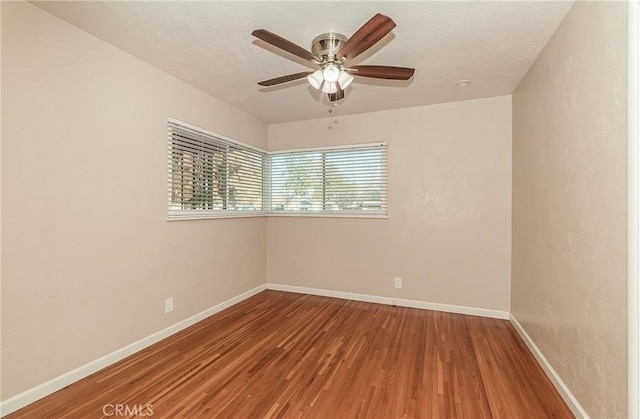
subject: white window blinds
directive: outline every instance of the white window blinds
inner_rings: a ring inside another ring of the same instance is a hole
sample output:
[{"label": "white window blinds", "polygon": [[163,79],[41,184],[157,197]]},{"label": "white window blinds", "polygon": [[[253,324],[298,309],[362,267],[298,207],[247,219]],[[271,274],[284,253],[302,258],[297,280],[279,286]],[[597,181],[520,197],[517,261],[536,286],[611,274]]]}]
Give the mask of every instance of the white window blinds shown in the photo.
[{"label": "white window blinds", "polygon": [[251,213],[262,213],[266,210],[264,190],[266,186],[264,173],[267,166],[267,153],[252,147],[221,138],[213,134],[170,120],[168,126],[168,218],[172,219],[223,216],[251,215]]},{"label": "white window blinds", "polygon": [[387,143],[359,146],[270,153],[271,173],[271,203],[270,212],[275,213],[316,213],[320,214],[387,215]]}]

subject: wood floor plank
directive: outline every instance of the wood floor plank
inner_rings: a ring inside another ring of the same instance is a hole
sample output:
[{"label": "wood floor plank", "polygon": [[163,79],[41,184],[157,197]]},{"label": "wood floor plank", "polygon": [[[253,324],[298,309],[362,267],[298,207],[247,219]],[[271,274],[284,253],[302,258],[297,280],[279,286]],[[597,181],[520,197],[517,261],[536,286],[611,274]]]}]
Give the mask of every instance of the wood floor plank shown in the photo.
[{"label": "wood floor plank", "polygon": [[[150,404],[154,417],[223,418],[508,418],[571,418],[571,414],[542,370],[508,321],[274,291],[265,291],[12,414],[7,418],[106,418],[102,408],[107,404],[143,408]],[[118,417],[135,417],[131,414]]]}]

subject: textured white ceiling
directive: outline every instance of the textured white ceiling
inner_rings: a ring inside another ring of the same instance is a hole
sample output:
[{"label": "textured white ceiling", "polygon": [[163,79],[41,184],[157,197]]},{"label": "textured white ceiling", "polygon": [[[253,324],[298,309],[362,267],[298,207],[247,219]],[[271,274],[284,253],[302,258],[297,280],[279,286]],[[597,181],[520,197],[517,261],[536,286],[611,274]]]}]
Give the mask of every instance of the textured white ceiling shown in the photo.
[{"label": "textured white ceiling", "polygon": [[[71,1],[36,1],[32,3],[119,48],[216,97],[269,123],[328,116],[329,103],[325,95],[309,86],[304,79],[269,88],[258,86],[257,82],[279,76],[311,69],[308,64],[251,36],[253,29],[267,29],[309,50],[312,39],[323,32],[334,31],[349,36],[378,11],[390,17],[398,24],[396,28],[371,49],[349,63],[405,66],[417,68],[413,79],[407,82],[358,78],[346,89],[344,103],[334,110],[334,115],[349,114],[454,101],[512,93],[571,6],[573,2],[507,1],[442,2],[438,1],[339,1]],[[469,79],[473,83],[465,89],[455,88],[453,83],[461,79]]]}]

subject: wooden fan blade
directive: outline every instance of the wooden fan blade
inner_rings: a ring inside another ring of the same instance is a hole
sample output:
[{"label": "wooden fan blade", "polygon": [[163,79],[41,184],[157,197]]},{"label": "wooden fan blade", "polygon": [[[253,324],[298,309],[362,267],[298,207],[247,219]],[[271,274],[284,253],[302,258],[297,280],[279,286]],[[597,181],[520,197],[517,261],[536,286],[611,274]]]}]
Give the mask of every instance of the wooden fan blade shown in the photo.
[{"label": "wooden fan blade", "polygon": [[272,86],[283,83],[296,80],[303,78],[312,73],[313,72],[300,72],[302,73],[297,73],[279,77],[259,82],[258,84],[262,86]]},{"label": "wooden fan blade", "polygon": [[329,93],[328,95],[330,102],[334,102],[342,99],[343,97],[344,99],[344,91],[338,84],[337,89],[338,89],[336,93]]},{"label": "wooden fan blade", "polygon": [[257,29],[252,32],[252,35],[276,47],[306,60],[314,61],[319,61],[321,60],[310,52],[288,40],[264,29]]},{"label": "wooden fan blade", "polygon": [[366,77],[397,80],[408,80],[414,75],[415,69],[411,68],[388,66],[366,65],[362,65],[358,66],[349,67],[356,72],[351,73],[358,76]]},{"label": "wooden fan blade", "polygon": [[368,49],[390,32],[396,25],[392,19],[384,15],[378,13],[361,27],[356,32],[352,37],[348,39],[336,56],[339,58],[345,58],[352,59]]}]

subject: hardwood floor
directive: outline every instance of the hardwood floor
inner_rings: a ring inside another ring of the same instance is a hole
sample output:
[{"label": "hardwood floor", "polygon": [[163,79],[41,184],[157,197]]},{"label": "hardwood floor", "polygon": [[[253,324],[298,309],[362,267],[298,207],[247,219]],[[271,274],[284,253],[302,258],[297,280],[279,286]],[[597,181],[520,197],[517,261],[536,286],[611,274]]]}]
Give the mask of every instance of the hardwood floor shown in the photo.
[{"label": "hardwood floor", "polygon": [[425,418],[463,417],[470,418],[571,418],[571,414],[516,332],[508,321],[273,291],[265,291],[12,414],[8,418],[84,418],[138,416],[209,418],[277,418],[286,417],[339,418],[343,417],[380,418],[420,417]]}]

